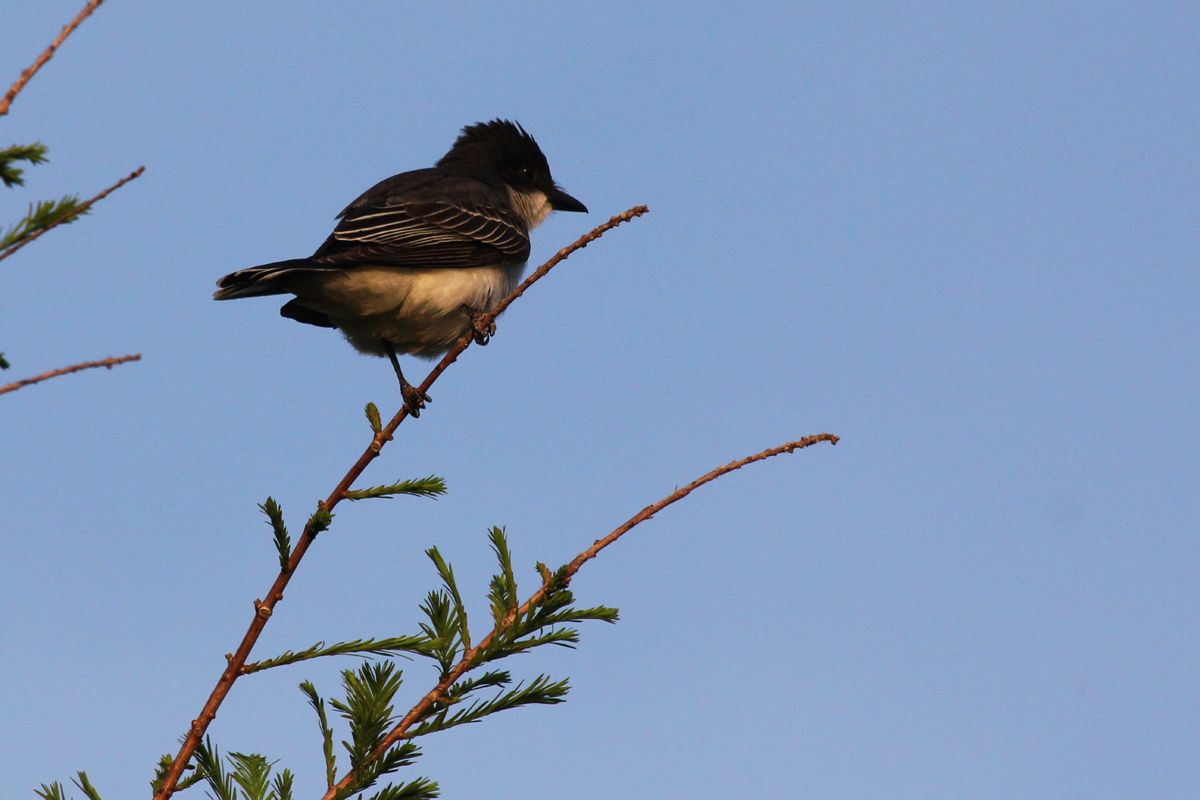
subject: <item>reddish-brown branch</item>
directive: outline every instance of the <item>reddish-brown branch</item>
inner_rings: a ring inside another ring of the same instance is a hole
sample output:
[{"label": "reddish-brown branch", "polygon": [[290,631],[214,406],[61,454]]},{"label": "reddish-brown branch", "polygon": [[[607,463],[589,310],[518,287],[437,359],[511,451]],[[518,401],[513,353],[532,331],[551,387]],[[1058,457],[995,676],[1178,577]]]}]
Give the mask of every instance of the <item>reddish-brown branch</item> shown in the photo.
[{"label": "reddish-brown branch", "polygon": [[91,368],[104,367],[110,369],[115,365],[132,361],[137,361],[141,359],[141,354],[132,354],[120,357],[112,357],[97,361],[86,362],[51,371],[29,378],[5,385],[0,387],[0,395],[9,392],[59,376]]},{"label": "reddish-brown branch", "polygon": [[50,224],[0,253],[0,260],[5,259],[23,247],[59,225],[69,222],[84,213],[95,203],[103,199],[117,189],[140,176],[146,168],[142,166],[132,173],[69,212],[56,219]]},{"label": "reddish-brown branch", "polygon": [[90,0],[84,8],[69,24],[64,27],[59,35],[42,53],[29,68],[23,71],[18,79],[0,101],[0,116],[6,115],[13,100],[33,76],[54,54],[57,49],[65,40],[104,0]]},{"label": "reddish-brown branch", "polygon": [[[237,651],[228,657],[228,664],[198,717],[194,721],[154,800],[164,800],[174,793],[178,781],[221,704],[237,679],[250,653],[305,553],[317,536],[310,521],[305,528],[289,558],[287,568],[281,571],[264,600],[255,602],[255,615]],[[638,206],[612,218],[557,253],[485,316],[493,319],[551,269],[574,252],[586,246],[609,230],[648,212],[647,206]],[[353,483],[377,456],[398,427],[408,415],[407,409],[402,406],[388,425],[374,436],[371,443],[321,506],[329,512],[345,497]],[[425,393],[438,378],[473,341],[469,334],[461,338],[431,371],[419,388]]]},{"label": "reddish-brown branch", "polygon": [[[568,564],[561,580],[556,586],[565,587],[584,564],[640,523],[650,519],[661,510],[685,497],[697,488],[741,467],[784,453],[788,453],[826,441],[835,445],[840,437],[823,432],[773,448],[719,467],[644,509],[606,536],[597,540]],[[474,647],[466,650],[460,660],[443,679],[410,710],[384,739],[373,755],[378,757],[406,736],[408,730],[427,715],[434,705],[444,698],[444,693],[465,674],[478,665],[472,662],[481,654],[485,652],[495,637],[504,633],[515,621],[518,615],[525,615],[545,598],[549,585],[548,581]],[[356,775],[351,770],[323,796],[322,800],[331,800],[354,781]]]}]

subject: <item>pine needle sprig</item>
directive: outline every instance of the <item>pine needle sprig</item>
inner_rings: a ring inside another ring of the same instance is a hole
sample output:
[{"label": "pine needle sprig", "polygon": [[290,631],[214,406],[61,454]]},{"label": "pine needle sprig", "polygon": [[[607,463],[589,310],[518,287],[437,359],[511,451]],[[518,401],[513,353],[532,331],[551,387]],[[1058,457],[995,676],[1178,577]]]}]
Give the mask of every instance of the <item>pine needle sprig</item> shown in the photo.
[{"label": "pine needle sprig", "polygon": [[[152,792],[156,794],[162,786],[167,774],[174,762],[174,756],[165,753],[161,758],[155,772],[155,776],[151,781]],[[186,766],[185,770],[191,770],[192,774],[182,778],[178,784],[178,790],[186,789],[205,779],[204,774],[197,768],[194,757],[191,762]]]},{"label": "pine needle sprig", "polygon": [[29,145],[12,145],[0,151],[0,179],[6,187],[24,186],[24,170],[14,165],[18,162],[24,161],[32,165],[36,165],[47,162],[46,154],[47,150],[46,146],[36,142]]},{"label": "pine needle sprig", "polygon": [[443,678],[448,674],[458,659],[458,654],[461,643],[459,634],[460,624],[450,595],[443,591],[430,591],[420,609],[429,618],[429,623],[420,623],[420,627],[430,643],[429,657],[437,661]]},{"label": "pine needle sprig", "polygon": [[[49,785],[43,784],[40,789],[34,790],[37,795],[45,800],[68,800],[63,787],[59,782],[55,781]],[[90,782],[85,771],[79,771],[72,781],[84,794],[88,800],[102,800],[98,792]]]},{"label": "pine needle sprig", "polygon": [[367,761],[380,742],[393,717],[392,701],[402,682],[402,674],[392,661],[364,663],[357,671],[342,670],[342,681],[346,694],[345,702],[331,698],[330,703],[349,723],[351,734],[351,742],[342,742],[349,755],[351,768],[357,769]]},{"label": "pine needle sprig", "polygon": [[40,232],[61,224],[68,224],[91,211],[88,207],[81,208],[79,195],[68,195],[57,201],[51,200],[38,201],[29,205],[29,210],[25,217],[11,226],[0,237],[0,252],[31,238]]},{"label": "pine needle sprig", "polygon": [[209,785],[215,800],[238,800],[233,776],[226,773],[223,768],[219,751],[212,743],[211,738],[207,737],[197,746],[194,757],[197,771]]},{"label": "pine needle sprig", "polygon": [[579,643],[580,639],[578,631],[572,628],[555,628],[538,635],[512,641],[506,646],[500,649],[498,656],[493,655],[485,660],[493,660],[497,657],[505,657],[522,653],[544,645],[555,645],[572,649]]},{"label": "pine needle sprig", "polygon": [[453,620],[457,623],[457,634],[464,649],[471,649],[471,641],[467,613],[454,577],[452,568],[441,555],[437,548],[433,547],[426,551],[427,556],[432,560],[443,582],[446,591],[454,606]]},{"label": "pine needle sprig", "polygon": [[42,783],[40,788],[33,791],[43,800],[69,800],[64,790],[62,784],[57,781],[53,781],[48,785]]},{"label": "pine needle sprig", "polygon": [[430,476],[426,478],[401,481],[391,485],[377,486],[361,490],[348,491],[345,495],[346,499],[353,501],[374,498],[389,498],[400,495],[434,498],[445,494],[447,490],[443,479],[436,476]]},{"label": "pine needle sprig", "polygon": [[444,706],[428,719],[412,728],[407,734],[407,738],[414,738],[465,724],[474,723],[493,713],[533,704],[550,705],[562,703],[569,690],[569,680],[553,682],[545,675],[540,675],[529,684],[519,683],[509,691],[500,693],[490,700],[474,702],[450,715],[451,706]]},{"label": "pine needle sprig", "polygon": [[327,530],[330,526],[334,516],[323,504],[319,504],[317,510],[310,517],[307,523],[306,528],[315,536]]},{"label": "pine needle sprig", "polygon": [[[393,721],[393,699],[402,682],[402,674],[392,661],[365,663],[357,671],[344,670],[341,676],[346,700],[329,699],[328,703],[348,721],[352,740],[342,742],[355,775],[354,782],[336,793],[338,797],[347,797],[371,787],[382,776],[414,763],[421,753],[419,747],[405,740],[376,756],[384,735]],[[327,786],[332,790],[336,781],[336,760],[333,752],[332,733],[325,711],[325,704],[311,683],[306,681],[299,686],[317,713],[323,741]],[[419,789],[436,791],[436,785],[421,779],[413,784],[413,791]]]},{"label": "pine needle sprig", "polygon": [[389,785],[372,796],[369,800],[432,800],[440,795],[438,784],[425,778],[418,778],[406,784]]},{"label": "pine needle sprig", "polygon": [[332,788],[336,782],[336,757],[334,750],[332,729],[329,725],[324,701],[320,696],[311,682],[305,681],[298,686],[308,698],[310,704],[318,716],[319,724],[323,742],[323,754],[326,770],[327,788]]},{"label": "pine needle sprig", "polygon": [[488,672],[474,678],[466,678],[453,685],[445,694],[447,703],[456,703],[461,701],[470,693],[483,688],[501,688],[511,683],[511,674],[505,670],[497,670]]},{"label": "pine needle sprig", "polygon": [[289,770],[284,769],[276,776],[272,785],[274,797],[274,800],[293,800],[293,790],[294,776]]},{"label": "pine needle sprig", "polygon": [[79,771],[76,778],[72,780],[76,785],[85,795],[90,800],[101,800],[100,793],[92,786],[85,771]]},{"label": "pine needle sprig", "polygon": [[287,651],[273,658],[247,664],[240,670],[243,675],[281,666],[321,657],[348,655],[366,658],[373,656],[391,656],[400,655],[406,657],[408,653],[424,656],[430,656],[433,649],[429,638],[423,635],[378,639],[362,639],[326,646],[324,641],[319,642],[308,648],[299,652]]},{"label": "pine needle sprig", "polygon": [[[562,588],[544,595],[537,604],[522,614],[519,607],[512,608],[508,615],[498,618],[491,639],[477,657],[479,663],[495,660],[527,651],[547,644],[573,648],[579,641],[578,631],[573,628],[557,628],[553,626],[596,620],[614,623],[619,619],[618,609],[601,606],[584,609],[573,608],[574,596],[568,589]],[[553,585],[554,575],[539,563],[539,570],[545,585]]]},{"label": "pine needle sprig", "polygon": [[231,776],[234,782],[241,788],[244,800],[274,800],[268,797],[271,788],[270,779],[271,768],[272,764],[263,756],[259,754],[244,754],[236,752],[230,752],[227,757],[235,765]]},{"label": "pine needle sprig", "polygon": [[287,570],[291,551],[291,540],[283,518],[282,509],[273,498],[269,496],[264,503],[258,506],[268,518],[274,534],[274,538],[278,553],[281,570]]},{"label": "pine needle sprig", "polygon": [[378,408],[373,402],[368,402],[364,408],[364,412],[373,433],[377,434],[381,432],[383,426]]},{"label": "pine needle sprig", "polygon": [[523,619],[514,624],[515,639],[549,626],[596,620],[614,623],[619,620],[619,609],[603,606],[581,609],[572,607],[575,599],[572,593],[566,589],[562,589],[544,597],[536,607],[529,610]]},{"label": "pine needle sprig", "polygon": [[517,583],[514,576],[511,554],[503,528],[493,526],[489,532],[489,542],[493,552],[499,562],[500,572],[491,579],[489,596],[494,622],[498,628],[509,616],[517,613],[520,603],[517,591]]},{"label": "pine needle sprig", "polygon": [[[271,778],[272,768],[276,762],[271,762],[259,754],[228,753],[226,757],[232,769],[225,771],[220,753],[210,740],[206,739],[197,748],[194,754],[196,774],[178,785],[181,790],[201,780],[207,781],[214,800],[293,800],[294,775],[286,768]],[[169,766],[169,756],[163,759],[160,769]]]},{"label": "pine needle sprig", "polygon": [[353,782],[344,790],[338,793],[338,797],[347,797],[352,794],[366,790],[375,784],[379,778],[407,766],[411,766],[421,754],[419,747],[410,741],[400,741],[377,758],[367,763],[359,770],[355,770]]}]

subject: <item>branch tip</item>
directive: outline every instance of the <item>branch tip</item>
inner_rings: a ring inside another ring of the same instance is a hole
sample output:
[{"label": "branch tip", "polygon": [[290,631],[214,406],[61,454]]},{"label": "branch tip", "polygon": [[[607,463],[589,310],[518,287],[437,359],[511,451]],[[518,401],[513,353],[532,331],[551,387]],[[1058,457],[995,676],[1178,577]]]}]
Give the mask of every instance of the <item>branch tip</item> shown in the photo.
[{"label": "branch tip", "polygon": [[18,79],[0,101],[0,117],[8,113],[11,103],[28,82],[55,53],[58,48],[66,39],[104,0],[90,0],[81,12],[69,23],[62,30],[59,35],[39,56],[30,67],[23,71]]},{"label": "branch tip", "polygon": [[47,372],[36,376],[11,383],[0,387],[0,394],[11,392],[26,386],[32,385],[55,377],[72,373],[91,368],[104,367],[109,369],[118,364],[141,360],[141,354],[133,354],[120,357],[112,357],[97,361],[86,362]]}]

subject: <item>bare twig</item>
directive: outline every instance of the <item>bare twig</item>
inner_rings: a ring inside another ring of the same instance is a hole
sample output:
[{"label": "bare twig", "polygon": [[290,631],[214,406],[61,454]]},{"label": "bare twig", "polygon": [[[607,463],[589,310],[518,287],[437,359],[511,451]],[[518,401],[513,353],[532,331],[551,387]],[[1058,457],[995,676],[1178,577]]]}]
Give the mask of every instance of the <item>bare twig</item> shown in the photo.
[{"label": "bare twig", "polygon": [[[835,445],[840,438],[826,432],[791,442],[721,466],[642,510],[606,536],[597,540],[568,564],[561,577],[556,575],[554,579],[556,588],[565,587],[584,564],[640,523],[650,519],[661,510],[685,497],[697,488],[741,467],[784,453],[788,453],[826,441]],[[485,651],[497,635],[501,635],[514,623],[518,616],[526,614],[546,597],[551,581],[546,581],[524,604],[509,614],[505,620],[473,647],[465,650],[460,660],[443,679],[412,708],[383,740],[372,756],[377,758],[406,736],[408,730],[427,715],[434,704],[445,699],[445,692],[465,674],[477,666],[475,659]],[[322,800],[330,800],[355,782],[356,774],[352,769],[323,796]]]},{"label": "bare twig", "polygon": [[5,385],[0,387],[0,394],[6,393],[59,376],[91,368],[102,367],[110,369],[115,365],[132,361],[137,361],[141,359],[141,354],[133,354],[120,357],[112,357],[97,361],[86,362],[55,370]]},{"label": "bare twig", "polygon": [[23,71],[18,79],[0,101],[0,116],[6,115],[13,100],[33,76],[54,54],[57,49],[65,40],[104,0],[90,0],[84,8],[69,24],[64,27],[59,35],[42,53],[29,68]]},{"label": "bare twig", "polygon": [[[255,615],[237,651],[227,657],[227,666],[199,715],[193,723],[154,800],[165,800],[172,795],[186,766],[224,699],[241,673],[244,664],[305,553],[320,532],[310,519],[289,558],[287,567],[281,571],[264,600],[255,602]],[[485,316],[493,319],[551,269],[573,253],[599,238],[607,231],[648,212],[647,206],[636,206],[602,224],[569,246],[560,250]],[[370,445],[325,501],[320,504],[323,510],[330,511],[347,496],[348,491],[370,462],[374,460],[409,413],[403,405],[385,428],[374,435]],[[438,378],[472,342],[472,336],[468,333],[460,339],[431,371],[419,388],[425,393]]]},{"label": "bare twig", "polygon": [[122,186],[140,176],[146,168],[142,166],[132,173],[89,200],[83,203],[45,227],[0,253],[0,260],[7,258],[21,248],[35,240],[45,233],[61,224],[68,222],[83,214],[94,204]]}]

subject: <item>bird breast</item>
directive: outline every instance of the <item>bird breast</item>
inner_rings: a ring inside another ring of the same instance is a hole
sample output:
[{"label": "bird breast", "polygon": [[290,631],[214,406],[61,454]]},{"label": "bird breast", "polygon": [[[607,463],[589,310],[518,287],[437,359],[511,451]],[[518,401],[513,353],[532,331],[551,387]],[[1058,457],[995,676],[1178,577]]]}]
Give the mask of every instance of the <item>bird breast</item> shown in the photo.
[{"label": "bird breast", "polygon": [[431,358],[444,352],[469,329],[469,318],[462,306],[484,311],[489,310],[519,283],[525,264],[498,267],[419,269],[365,266],[307,275],[304,284],[291,286],[302,304],[326,314],[360,352],[375,355],[384,355],[380,340],[388,339],[398,351]]}]

